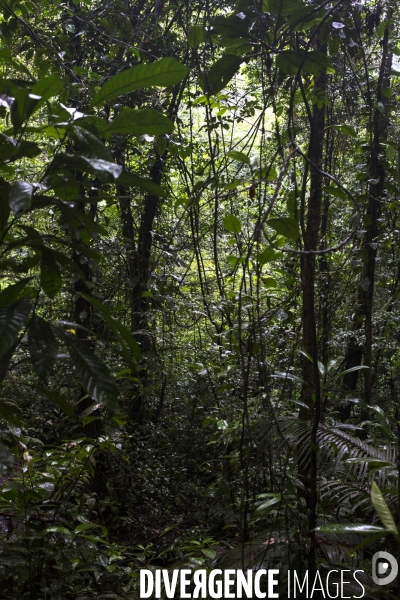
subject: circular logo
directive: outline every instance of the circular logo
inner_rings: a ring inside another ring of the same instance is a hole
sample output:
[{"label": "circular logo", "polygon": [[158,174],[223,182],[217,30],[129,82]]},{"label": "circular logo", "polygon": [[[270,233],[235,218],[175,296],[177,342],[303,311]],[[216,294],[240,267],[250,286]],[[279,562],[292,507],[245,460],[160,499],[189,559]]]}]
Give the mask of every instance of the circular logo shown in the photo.
[{"label": "circular logo", "polygon": [[374,554],[372,558],[372,576],[373,580],[376,585],[387,585],[393,582],[398,573],[398,565],[397,561],[393,555],[385,551],[381,551]]}]

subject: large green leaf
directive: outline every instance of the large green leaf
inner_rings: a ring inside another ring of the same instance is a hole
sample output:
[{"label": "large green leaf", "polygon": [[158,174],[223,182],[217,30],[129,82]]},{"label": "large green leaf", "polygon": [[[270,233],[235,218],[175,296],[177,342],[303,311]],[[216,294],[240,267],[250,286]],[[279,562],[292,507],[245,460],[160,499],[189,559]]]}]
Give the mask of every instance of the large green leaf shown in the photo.
[{"label": "large green leaf", "polygon": [[157,111],[152,109],[127,109],[119,113],[106,129],[106,134],[127,134],[137,136],[146,134],[155,135],[159,135],[172,132],[173,128],[173,124],[169,118]]},{"label": "large green leaf", "polygon": [[372,525],[352,523],[343,523],[341,524],[334,524],[321,526],[316,528],[315,531],[319,532],[335,534],[347,533],[370,534],[375,534],[379,533],[383,536],[387,535],[388,531],[381,527]]},{"label": "large green leaf", "polygon": [[270,246],[268,247],[267,247],[259,253],[258,253],[256,257],[258,262],[262,265],[267,264],[265,263],[271,262],[280,258],[281,258],[282,254],[282,253],[274,249],[274,248]]},{"label": "large green leaf", "polygon": [[86,164],[90,171],[97,175],[102,180],[107,176],[111,176],[115,181],[121,175],[123,171],[123,167],[115,163],[100,159],[84,157],[80,157]]},{"label": "large green leaf", "polygon": [[58,345],[50,324],[39,316],[35,315],[31,321],[28,330],[28,346],[32,363],[34,370],[39,377],[44,378],[50,375],[53,369],[58,350]]},{"label": "large green leaf", "polygon": [[13,456],[8,449],[3,443],[0,443],[0,472],[2,476],[7,475],[14,465],[14,460]]},{"label": "large green leaf", "polygon": [[296,12],[300,10],[304,7],[302,0],[263,0],[262,8],[264,12],[269,12],[279,16],[282,15],[288,15]]},{"label": "large green leaf", "polygon": [[276,67],[284,73],[291,75],[297,75],[300,71],[318,76],[322,68],[325,69],[330,66],[330,60],[326,55],[318,51],[310,51],[297,53],[292,51],[284,51],[279,53],[276,59]]},{"label": "large green leaf", "polygon": [[232,150],[227,153],[226,156],[235,160],[246,164],[250,164],[250,160],[248,156],[245,154],[241,152]]},{"label": "large green leaf", "polygon": [[69,352],[73,365],[81,379],[84,388],[86,392],[94,401],[102,404],[111,414],[115,412],[117,404],[118,391],[115,382],[111,376],[107,367],[90,349],[87,344],[80,342],[76,336],[61,329],[57,328],[56,332],[65,344]]},{"label": "large green leaf", "polygon": [[373,482],[371,488],[371,500],[374,507],[380,519],[386,530],[391,533],[398,539],[399,536],[398,530],[392,515],[388,506],[379,488],[375,482]]},{"label": "large green leaf", "polygon": [[188,44],[193,48],[198,47],[201,43],[205,42],[207,37],[207,33],[203,26],[194,25],[189,28],[187,39]]},{"label": "large green leaf", "polygon": [[0,308],[12,303],[20,299],[21,295],[25,288],[28,282],[32,280],[32,277],[27,277],[14,284],[8,286],[0,292]]},{"label": "large green leaf", "polygon": [[73,416],[75,412],[74,406],[71,404],[62,396],[58,392],[51,390],[39,385],[33,386],[40,391],[46,398],[48,400],[56,405],[68,416]]},{"label": "large green leaf", "polygon": [[5,306],[0,309],[0,359],[11,348],[21,328],[25,323],[29,315],[30,309],[30,302],[28,298],[24,298],[16,302]]},{"label": "large green leaf", "polygon": [[9,205],[14,215],[18,216],[23,213],[29,210],[31,206],[33,187],[31,183],[19,181],[14,183],[11,188],[9,194]]},{"label": "large green leaf", "polygon": [[229,214],[224,217],[224,227],[229,231],[233,233],[238,234],[241,232],[241,224],[239,220],[235,215]]},{"label": "large green leaf", "polygon": [[124,170],[117,180],[117,183],[127,187],[131,187],[138,188],[144,190],[150,194],[154,196],[159,197],[167,196],[167,192],[160,186],[151,180],[137,175],[125,170]]},{"label": "large green leaf", "polygon": [[60,78],[56,73],[47,76],[37,82],[32,88],[31,93],[37,96],[40,96],[40,100],[36,103],[35,110],[36,110],[46,101],[52,97],[58,95],[64,87],[64,84]]},{"label": "large green leaf", "polygon": [[40,277],[41,286],[46,295],[53,299],[59,291],[62,285],[62,277],[60,269],[54,257],[51,249],[47,248],[42,248],[42,253]]},{"label": "large green leaf", "polygon": [[293,241],[297,241],[300,235],[298,223],[294,218],[290,217],[281,217],[277,218],[268,219],[267,224],[274,229],[279,234]]},{"label": "large green leaf", "polygon": [[200,85],[204,92],[210,95],[216,94],[224,88],[238,71],[243,61],[244,58],[229,54],[223,56],[211,67],[207,73],[203,74],[200,81]]},{"label": "large green leaf", "polygon": [[88,302],[92,304],[101,315],[109,326],[113,333],[125,343],[136,359],[139,359],[141,355],[141,351],[138,344],[127,327],[126,327],[119,321],[115,319],[107,308],[97,299],[85,293],[81,293],[80,295],[85,298]]},{"label": "large green leaf", "polygon": [[73,133],[78,143],[79,153],[83,156],[87,158],[101,159],[101,160],[109,162],[114,162],[110,151],[105,146],[99,138],[88,131],[78,126],[73,126]]},{"label": "large green leaf", "polygon": [[189,72],[189,68],[171,57],[167,57],[155,62],[148,64],[141,64],[121,72],[109,79],[93,98],[91,102],[91,106],[95,106],[109,101],[117,97],[135,90],[151,86],[168,87],[180,83]]}]

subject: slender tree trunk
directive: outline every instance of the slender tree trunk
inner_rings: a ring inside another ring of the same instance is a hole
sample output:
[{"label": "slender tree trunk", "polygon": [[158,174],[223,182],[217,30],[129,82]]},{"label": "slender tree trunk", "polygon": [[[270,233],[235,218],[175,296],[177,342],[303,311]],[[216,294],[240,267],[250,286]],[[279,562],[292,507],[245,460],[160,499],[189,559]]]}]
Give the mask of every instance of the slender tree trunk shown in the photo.
[{"label": "slender tree trunk", "polygon": [[[389,88],[392,57],[388,50],[389,29],[387,25],[382,43],[382,54],[376,96],[376,107],[373,112],[371,135],[372,139],[370,161],[370,182],[368,188],[368,201],[365,219],[365,227],[366,231],[362,253],[363,263],[363,269],[360,276],[357,299],[352,326],[353,335],[350,340],[345,357],[345,371],[360,366],[364,356],[364,364],[367,368],[364,373],[364,400],[367,407],[371,404],[372,396],[371,370],[372,362],[372,351],[373,305],[377,247],[379,232],[379,220],[382,208],[382,199],[385,188],[385,167],[382,158],[384,152],[380,142],[386,139],[389,124],[387,111],[388,99],[383,92],[385,87]],[[343,375],[343,388],[346,396],[353,395],[357,387],[359,369]],[[346,421],[350,417],[351,403],[340,405],[339,410],[342,422]],[[358,333],[364,325],[365,343],[361,342]],[[362,413],[363,420],[368,418],[368,407]]]},{"label": "slender tree trunk", "polygon": [[[321,106],[314,104],[312,112],[310,125],[311,129],[308,153],[308,158],[310,165],[310,185],[307,206],[307,218],[304,224],[304,252],[301,256],[302,321],[303,329],[303,350],[308,356],[303,356],[302,361],[302,401],[306,407],[300,409],[299,418],[311,422],[310,450],[308,454],[309,460],[303,460],[299,466],[299,476],[304,486],[306,504],[309,516],[310,546],[308,565],[311,574],[316,570],[316,560],[315,535],[313,531],[316,526],[317,488],[317,430],[320,419],[321,403],[320,378],[318,368],[318,355],[317,332],[315,309],[315,255],[313,251],[318,250],[321,215],[323,177],[321,173],[323,163],[324,147],[325,115],[325,103]],[[322,69],[315,81],[315,87],[325,92],[327,84],[326,70]],[[317,34],[315,45],[318,51],[327,54],[327,44],[321,44]]]}]

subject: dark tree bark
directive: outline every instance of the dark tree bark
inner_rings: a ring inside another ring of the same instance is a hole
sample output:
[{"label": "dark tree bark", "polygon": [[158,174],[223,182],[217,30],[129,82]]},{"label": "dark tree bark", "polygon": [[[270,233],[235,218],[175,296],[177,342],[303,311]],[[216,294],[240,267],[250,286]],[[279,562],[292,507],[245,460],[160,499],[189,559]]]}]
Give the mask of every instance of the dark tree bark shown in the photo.
[{"label": "dark tree bark", "polygon": [[[388,99],[383,92],[384,87],[389,87],[392,56],[388,50],[389,34],[389,28],[387,25],[382,42],[382,52],[376,96],[376,106],[372,114],[371,132],[370,181],[368,188],[368,200],[364,224],[366,231],[362,252],[363,262],[363,269],[360,275],[357,298],[352,326],[352,334],[345,355],[345,371],[360,366],[363,358],[366,368],[364,372],[364,401],[367,407],[371,404],[372,394],[372,381],[371,376],[372,352],[373,307],[375,276],[377,251],[377,244],[379,233],[379,220],[382,210],[382,201],[385,190],[385,165],[382,157],[384,153],[381,142],[387,138],[388,126]],[[346,396],[353,396],[357,388],[359,369],[343,375],[343,388]],[[340,418],[344,422],[350,417],[351,409],[351,403],[342,403],[339,407]],[[365,343],[361,342],[358,333],[364,327]],[[362,420],[368,419],[368,408],[362,411]],[[372,97],[369,101],[372,108]]]},{"label": "dark tree bark", "polygon": [[[317,430],[320,419],[321,401],[320,379],[318,368],[318,357],[317,328],[315,310],[315,252],[319,245],[319,233],[321,217],[323,178],[321,172],[323,164],[324,148],[325,114],[325,104],[320,105],[314,104],[310,120],[310,138],[308,152],[308,157],[310,180],[306,220],[304,213],[304,197],[306,188],[304,180],[301,216],[304,234],[304,251],[301,257],[302,322],[303,330],[303,350],[308,356],[302,356],[302,401],[306,407],[300,409],[299,416],[301,420],[311,421],[310,448],[306,458],[299,462],[299,476],[304,488],[304,494],[309,515],[310,547],[308,563],[311,574],[316,570],[315,535],[313,531],[316,526],[317,488]],[[315,81],[315,87],[325,93],[327,85],[327,79],[326,70],[322,69]],[[326,55],[327,51],[327,44],[321,42],[318,33],[315,40],[315,48]]]}]

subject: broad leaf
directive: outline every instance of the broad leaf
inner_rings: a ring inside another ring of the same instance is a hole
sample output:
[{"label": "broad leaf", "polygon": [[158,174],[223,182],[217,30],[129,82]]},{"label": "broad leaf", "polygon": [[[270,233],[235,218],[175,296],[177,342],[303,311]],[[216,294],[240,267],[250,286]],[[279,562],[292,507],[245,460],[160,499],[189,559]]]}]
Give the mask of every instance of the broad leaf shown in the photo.
[{"label": "broad leaf", "polygon": [[58,345],[52,329],[49,323],[40,317],[36,315],[31,320],[28,330],[28,346],[32,363],[34,370],[39,377],[44,378],[51,374],[56,358],[58,350]]},{"label": "broad leaf", "polygon": [[300,235],[298,223],[294,218],[290,217],[281,217],[277,218],[268,219],[267,224],[275,230],[279,234],[293,241],[297,241]]},{"label": "broad leaf", "polygon": [[354,367],[353,367],[339,373],[338,376],[342,376],[352,372],[358,371],[364,369],[369,369],[369,367],[365,365],[359,365]]},{"label": "broad leaf", "polygon": [[18,216],[23,213],[29,210],[31,206],[33,188],[32,184],[25,182],[20,181],[13,184],[10,190],[9,197],[9,205],[14,215]]},{"label": "broad leaf", "polygon": [[0,309],[0,358],[11,348],[21,328],[25,323],[29,315],[30,309],[30,302],[28,298],[23,298],[22,300],[5,306]]},{"label": "broad leaf", "polygon": [[206,41],[207,35],[205,28],[201,26],[194,25],[190,27],[187,37],[187,41],[189,45],[194,48],[198,47],[202,43]]},{"label": "broad leaf", "polygon": [[266,248],[261,252],[257,254],[257,261],[262,265],[267,264],[265,263],[271,262],[280,258],[282,253],[276,250],[272,247],[271,246]]},{"label": "broad leaf", "polygon": [[245,154],[241,152],[237,151],[231,151],[226,154],[226,156],[235,160],[243,163],[250,164],[250,160],[248,156]]},{"label": "broad leaf", "polygon": [[386,530],[391,533],[397,538],[400,537],[395,522],[388,506],[379,488],[375,482],[373,482],[371,488],[371,500],[374,507],[380,519]]},{"label": "broad leaf", "polygon": [[39,385],[33,386],[40,391],[46,398],[46,400],[50,401],[56,405],[68,416],[73,416],[75,412],[74,406],[70,404],[63,396],[57,392],[52,390],[48,390],[48,389]]},{"label": "broad leaf", "polygon": [[224,227],[229,231],[233,233],[238,234],[241,232],[241,224],[238,218],[234,215],[230,214],[231,215],[226,215],[224,218]]},{"label": "broad leaf", "polygon": [[56,73],[54,73],[45,77],[37,82],[32,88],[31,93],[37,96],[40,96],[40,100],[36,103],[35,110],[36,110],[46,101],[52,97],[58,95],[62,90],[64,86],[64,83]]},{"label": "broad leaf", "polygon": [[117,180],[117,183],[127,187],[131,187],[138,188],[144,190],[150,194],[157,197],[163,197],[167,196],[167,192],[160,186],[149,179],[139,176],[128,171],[124,170]]},{"label": "broad leaf", "polygon": [[276,59],[276,67],[284,73],[291,75],[297,75],[300,71],[303,72],[318,76],[322,69],[325,69],[330,66],[329,58],[323,53],[316,51],[310,51],[298,53],[291,51],[284,51],[279,53]]},{"label": "broad leaf", "polygon": [[169,133],[173,131],[173,124],[169,118],[157,111],[152,109],[127,109],[119,113],[106,129],[106,134],[127,134],[137,136],[145,134],[158,135]]},{"label": "broad leaf", "polygon": [[107,308],[97,299],[87,294],[81,293],[80,295],[85,298],[88,302],[92,304],[105,320],[115,335],[124,341],[135,358],[139,359],[141,355],[140,347],[132,335],[128,328],[124,326],[121,322],[115,319]]},{"label": "broad leaf", "polygon": [[110,176],[114,179],[117,179],[121,175],[123,171],[123,167],[115,163],[100,159],[93,158],[81,157],[83,161],[85,161],[90,170],[94,172],[100,179],[104,179],[105,176]]},{"label": "broad leaf", "polygon": [[67,347],[73,364],[82,381],[83,386],[86,392],[94,401],[102,404],[111,414],[115,412],[117,404],[118,391],[115,382],[111,376],[107,367],[90,349],[87,344],[80,342],[76,336],[61,329],[57,328],[57,333]]},{"label": "broad leaf", "polygon": [[4,180],[5,179],[0,178],[0,234],[2,233],[6,226],[9,218],[10,212],[9,198],[9,194],[11,187],[9,183]]},{"label": "broad leaf", "polygon": [[101,160],[113,163],[114,161],[110,151],[104,145],[99,138],[81,127],[73,126],[73,131],[79,147],[80,154],[87,158],[101,159]]},{"label": "broad leaf", "polygon": [[47,248],[43,248],[42,251],[40,278],[41,287],[47,296],[54,298],[59,291],[62,285],[62,277],[60,269],[54,257],[51,249]]},{"label": "broad leaf", "polygon": [[0,443],[0,472],[2,476],[7,475],[14,465],[14,460],[13,456],[8,449],[3,443]]},{"label": "broad leaf", "polygon": [[255,509],[254,514],[255,515],[262,513],[264,513],[268,510],[273,506],[281,501],[281,499],[280,495],[278,496],[270,499],[264,502],[263,502]]},{"label": "broad leaf", "polygon": [[142,64],[126,70],[110,78],[106,83],[92,99],[91,106],[96,106],[102,103],[108,102],[117,97],[135,90],[153,86],[168,87],[180,83],[189,72],[189,68],[177,61],[173,57],[168,57],[149,64]]},{"label": "broad leaf", "polygon": [[345,135],[347,135],[351,137],[357,138],[357,132],[352,126],[346,124],[342,125],[335,125],[331,128]]},{"label": "broad leaf", "polygon": [[207,73],[203,74],[200,81],[200,85],[204,92],[210,95],[215,95],[224,88],[238,71],[243,61],[244,58],[229,54],[222,57],[211,67]]},{"label": "broad leaf", "polygon": [[345,523],[341,524],[334,524],[321,526],[316,528],[315,531],[319,532],[335,534],[347,533],[368,534],[381,534],[382,537],[388,534],[387,530],[381,527],[372,525],[362,524]]},{"label": "broad leaf", "polygon": [[0,383],[3,381],[8,371],[9,364],[12,357],[18,345],[18,340],[15,340],[7,351],[1,356],[0,357]]},{"label": "broad leaf", "polygon": [[8,286],[0,292],[0,308],[4,307],[5,305],[13,303],[19,299],[28,282],[32,280],[32,277],[27,277],[14,284]]},{"label": "broad leaf", "polygon": [[288,15],[296,12],[300,10],[304,7],[302,0],[263,0],[262,7],[263,11],[272,13],[279,16],[282,15]]}]

